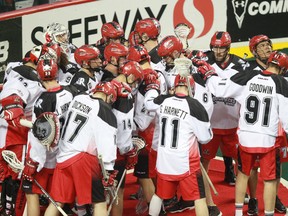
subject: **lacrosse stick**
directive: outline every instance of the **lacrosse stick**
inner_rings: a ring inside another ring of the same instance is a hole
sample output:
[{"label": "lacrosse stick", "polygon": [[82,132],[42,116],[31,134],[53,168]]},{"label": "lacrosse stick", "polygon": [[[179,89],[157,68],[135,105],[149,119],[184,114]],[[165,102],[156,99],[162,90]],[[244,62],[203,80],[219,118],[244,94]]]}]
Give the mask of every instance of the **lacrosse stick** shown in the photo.
[{"label": "lacrosse stick", "polygon": [[39,141],[42,145],[47,147],[47,148],[49,152],[50,146],[56,146],[59,140],[60,132],[60,125],[59,120],[56,114],[52,112],[45,112],[38,116],[34,123],[25,119],[20,119],[20,124],[25,127],[31,128],[34,135]]},{"label": "lacrosse stick", "polygon": [[[15,153],[13,151],[7,150],[3,150],[2,153],[3,158],[13,170],[15,173],[16,171],[18,172],[22,171],[24,168],[24,164],[20,162],[17,158]],[[35,178],[34,181],[35,183],[45,195],[52,203],[58,210],[63,216],[68,216],[65,212],[56,202],[48,193],[39,183]]]},{"label": "lacrosse stick", "polygon": [[183,49],[187,49],[189,47],[188,40],[188,35],[190,34],[191,30],[191,29],[187,24],[183,23],[180,23],[175,26],[174,31],[175,34],[180,40],[183,45]]},{"label": "lacrosse stick", "polygon": [[[105,181],[107,182],[108,181],[108,177],[107,172],[104,166],[104,161],[103,163],[102,155],[100,155],[99,154],[98,159],[100,165],[104,180]],[[113,199],[114,197],[118,198],[118,196],[115,189],[115,186],[111,186],[113,187],[105,187],[105,190],[107,190],[109,194],[109,200],[111,200],[110,197],[113,197],[111,198]],[[116,199],[116,204],[118,204],[117,200],[119,199]]]},{"label": "lacrosse stick", "polygon": [[214,193],[214,194],[218,196],[218,193],[211,180],[208,174],[203,166],[201,162],[200,161],[200,165],[202,173],[206,179],[208,183],[212,189]]},{"label": "lacrosse stick", "polygon": [[[133,136],[132,139],[132,143],[136,151],[137,156],[140,152],[140,151],[144,149],[146,145],[146,143],[144,139],[138,136]],[[119,182],[118,183],[115,193],[116,194],[113,198],[109,206],[108,210],[108,214],[109,216],[112,209],[113,204],[118,197],[117,195],[121,185],[123,181],[127,171],[127,169],[124,169],[123,173]]]},{"label": "lacrosse stick", "polygon": [[174,63],[177,71],[180,75],[181,77],[185,77],[186,79],[187,84],[188,88],[188,92],[190,97],[193,97],[193,94],[188,77],[189,75],[190,77],[190,72],[192,64],[192,61],[190,59],[186,58],[178,58],[174,60]]}]

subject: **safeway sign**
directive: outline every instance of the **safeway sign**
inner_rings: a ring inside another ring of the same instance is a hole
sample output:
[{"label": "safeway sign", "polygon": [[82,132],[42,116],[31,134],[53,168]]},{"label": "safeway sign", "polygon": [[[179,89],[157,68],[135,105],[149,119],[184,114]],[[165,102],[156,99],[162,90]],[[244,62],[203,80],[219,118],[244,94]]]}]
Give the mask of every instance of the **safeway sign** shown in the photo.
[{"label": "safeway sign", "polygon": [[226,16],[224,12],[227,4],[223,1],[217,1],[217,5],[213,0],[205,0],[205,5],[202,0],[166,0],[162,1],[148,0],[136,0],[132,1],[128,0],[117,1],[111,0],[104,1],[97,1],[69,7],[55,9],[51,11],[46,11],[24,16],[22,21],[23,37],[24,42],[23,52],[27,51],[36,44],[39,44],[44,41],[43,33],[47,25],[52,22],[59,22],[69,27],[71,35],[71,42],[78,46],[85,44],[91,44],[96,42],[101,36],[100,30],[103,23],[108,22],[113,20],[118,22],[125,30],[126,38],[133,29],[136,22],[141,19],[149,17],[155,17],[161,22],[162,37],[170,34],[174,34],[173,30],[175,25],[182,22],[187,23],[192,29],[190,36],[191,45],[195,48],[208,48],[210,39],[213,33],[217,30],[226,30]]}]

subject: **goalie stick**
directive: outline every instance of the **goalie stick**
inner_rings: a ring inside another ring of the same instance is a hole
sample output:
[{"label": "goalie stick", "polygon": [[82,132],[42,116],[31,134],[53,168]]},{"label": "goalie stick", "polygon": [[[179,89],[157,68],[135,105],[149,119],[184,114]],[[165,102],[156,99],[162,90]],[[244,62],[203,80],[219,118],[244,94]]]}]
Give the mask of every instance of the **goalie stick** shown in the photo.
[{"label": "goalie stick", "polygon": [[[24,164],[20,162],[17,158],[15,153],[13,151],[7,150],[3,150],[2,153],[3,158],[8,164],[12,169],[15,172],[19,172],[23,170],[24,168]],[[36,185],[37,185],[44,194],[52,203],[58,210],[63,216],[68,216],[65,212],[56,202],[48,193],[39,183],[35,178],[34,181]]]}]

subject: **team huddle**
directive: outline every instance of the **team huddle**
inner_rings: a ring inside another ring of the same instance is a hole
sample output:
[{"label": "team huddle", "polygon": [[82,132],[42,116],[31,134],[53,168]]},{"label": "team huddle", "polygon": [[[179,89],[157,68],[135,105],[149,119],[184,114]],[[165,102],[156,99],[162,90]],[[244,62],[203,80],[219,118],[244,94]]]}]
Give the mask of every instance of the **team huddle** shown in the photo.
[{"label": "team huddle", "polygon": [[256,60],[249,61],[230,53],[231,39],[228,32],[218,31],[211,38],[209,51],[189,50],[187,39],[190,29],[186,24],[181,23],[175,27],[175,35],[168,35],[160,40],[161,26],[156,18],[146,18],[137,22],[127,41],[123,29],[117,22],[106,22],[101,29],[102,38],[95,44],[77,47],[69,42],[69,30],[59,22],[50,24],[43,35],[47,43],[32,48],[21,61],[8,63],[0,95],[0,150],[1,216],[21,216],[25,211],[28,216],[47,215],[103,215],[123,216],[125,179],[127,170],[133,170],[139,184],[138,192],[130,196],[139,199],[135,214],[156,216],[179,212],[194,208],[197,216],[221,216],[222,212],[214,201],[210,190],[216,191],[208,175],[210,161],[215,157],[220,146],[225,166],[224,184],[235,186],[235,209],[229,215],[242,216],[244,204],[248,204],[247,215],[258,215],[258,201],[256,196],[259,166],[264,183],[263,195],[265,216],[272,216],[276,212],[286,214],[286,209],[277,194],[281,176],[281,163],[287,161],[287,145],[288,119],[286,113],[288,109],[288,83],[285,77],[288,73],[288,55],[272,49],[272,42],[267,35],[250,36],[249,47]]}]

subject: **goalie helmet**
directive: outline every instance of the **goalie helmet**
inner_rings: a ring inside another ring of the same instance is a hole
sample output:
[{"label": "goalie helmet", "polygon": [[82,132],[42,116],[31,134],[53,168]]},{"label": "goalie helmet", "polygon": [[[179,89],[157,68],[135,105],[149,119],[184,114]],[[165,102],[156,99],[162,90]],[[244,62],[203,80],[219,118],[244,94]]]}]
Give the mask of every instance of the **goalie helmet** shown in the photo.
[{"label": "goalie helmet", "polygon": [[104,93],[105,94],[108,96],[112,95],[111,99],[111,102],[114,103],[116,101],[117,97],[117,93],[115,89],[113,84],[110,83],[112,82],[99,82],[95,87],[93,91],[92,91],[93,93],[100,92]]},{"label": "goalie helmet", "polygon": [[112,22],[104,23],[101,28],[101,33],[103,38],[108,39],[114,39],[123,38],[124,36],[124,31],[123,29],[117,22],[113,21]]},{"label": "goalie helmet", "polygon": [[174,87],[176,88],[178,86],[184,86],[188,87],[188,81],[193,92],[191,93],[194,93],[195,86],[195,82],[193,77],[191,75],[187,76],[182,76],[179,74],[177,74],[174,81]]},{"label": "goalie helmet", "polygon": [[171,56],[174,51],[176,51],[180,53],[182,52],[183,46],[180,40],[175,36],[170,35],[172,36],[167,36],[160,41],[158,48],[158,55],[161,57]]},{"label": "goalie helmet", "polygon": [[117,61],[121,57],[126,57],[128,53],[128,48],[122,44],[118,43],[112,43],[108,45],[107,45],[104,50],[104,56],[106,61],[111,62],[111,57],[115,57]]},{"label": "goalie helmet", "polygon": [[285,53],[277,51],[273,51],[275,52],[272,52],[267,61],[267,65],[269,65],[269,63],[272,63],[276,65],[281,69],[279,70],[284,69],[288,69],[288,57]]},{"label": "goalie helmet", "polygon": [[150,56],[146,48],[142,45],[134,45],[136,46],[131,46],[128,51],[127,59],[133,61],[135,61],[139,63],[142,61],[147,60],[149,63],[150,61]]},{"label": "goalie helmet", "polygon": [[225,47],[229,48],[231,44],[231,38],[229,33],[227,32],[222,31],[219,31],[215,32],[211,39],[210,44],[210,49],[212,49],[214,47]]},{"label": "goalie helmet", "polygon": [[251,53],[255,56],[257,56],[257,51],[256,53],[257,47],[257,45],[262,42],[267,41],[269,42],[271,47],[272,47],[272,42],[268,36],[264,35],[257,35],[253,37],[252,37],[249,42],[249,48]]},{"label": "goalie helmet", "polygon": [[[143,71],[141,67],[138,62],[134,61],[128,61],[123,64],[123,65],[120,69],[119,73],[122,74],[123,74],[127,77],[126,78],[131,75],[135,76],[134,77],[134,82],[132,83],[137,82],[140,83],[143,79]],[[131,83],[127,83],[130,84],[132,84]]]},{"label": "goalie helmet", "polygon": [[[62,24],[55,22],[57,23],[53,23],[47,26],[47,29],[44,36],[45,36],[46,42],[50,42],[52,41],[60,44],[60,45],[69,43],[69,39],[70,35],[69,30]],[[60,39],[56,36],[67,36],[62,40],[58,40]]]},{"label": "goalie helmet", "polygon": [[161,32],[161,27],[160,23],[157,19],[153,18],[148,18],[141,20],[136,23],[135,28],[135,30],[141,37],[145,32],[149,38],[152,39],[157,39]]},{"label": "goalie helmet", "polygon": [[49,58],[45,58],[47,59],[43,59],[39,60],[37,67],[37,70],[39,78],[43,81],[47,81],[56,79],[58,72],[58,68],[57,64],[54,59]]},{"label": "goalie helmet", "polygon": [[75,50],[74,55],[75,61],[82,67],[84,65],[89,65],[90,60],[91,60],[95,59],[100,58],[100,53],[99,49],[93,46],[89,45],[83,45]]}]

